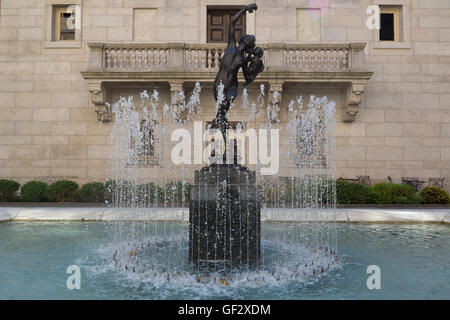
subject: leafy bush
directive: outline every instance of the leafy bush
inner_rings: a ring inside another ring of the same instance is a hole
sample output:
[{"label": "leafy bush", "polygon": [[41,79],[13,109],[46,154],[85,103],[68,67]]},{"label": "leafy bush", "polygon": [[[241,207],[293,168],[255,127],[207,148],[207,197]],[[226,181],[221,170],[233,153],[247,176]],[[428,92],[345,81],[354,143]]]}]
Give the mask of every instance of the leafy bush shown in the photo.
[{"label": "leafy bush", "polygon": [[108,179],[105,183],[106,201],[111,204],[117,203],[125,207],[129,206],[135,202],[135,194],[136,186],[130,182],[125,180]]},{"label": "leafy bush", "polygon": [[0,201],[12,201],[16,199],[17,197],[17,192],[20,188],[20,184],[15,181],[12,180],[0,179]]},{"label": "leafy bush", "polygon": [[179,181],[168,182],[166,185],[160,186],[153,183],[146,183],[137,185],[127,181],[112,180],[108,180],[105,184],[107,202],[112,203],[117,203],[124,207],[133,206],[151,207],[156,206],[160,207],[167,206],[178,206],[184,203],[186,206],[189,202],[190,196],[190,184]]},{"label": "leafy bush", "polygon": [[31,202],[41,202],[46,200],[46,191],[48,187],[49,186],[45,183],[40,181],[30,181],[26,183],[21,187],[20,196],[22,201]]},{"label": "leafy bush", "polygon": [[259,188],[259,193],[261,202],[265,205],[269,207],[271,207],[275,205],[280,198],[280,193],[281,193],[278,186],[276,185],[271,184],[267,183],[263,183],[258,186]]},{"label": "leafy bush", "polygon": [[362,184],[356,183],[351,183],[346,181],[338,180],[337,179],[336,184],[337,204],[367,204],[372,202],[371,199],[370,189]]},{"label": "leafy bush", "polygon": [[94,182],[92,183],[88,183],[83,185],[77,192],[77,200],[81,202],[97,203],[104,202],[106,199],[106,191],[105,184],[98,182]]},{"label": "leafy bush", "polygon": [[426,186],[421,190],[420,194],[422,202],[426,204],[446,204],[450,203],[450,197],[448,192],[440,187],[436,186]]},{"label": "leafy bush", "polygon": [[334,203],[335,199],[334,191],[335,187],[334,181],[317,181],[305,179],[301,181],[296,181],[282,184],[274,183],[266,183],[259,185],[259,190],[260,198],[263,204],[268,207],[281,207],[292,208],[309,206],[316,203],[320,205],[330,204]]},{"label": "leafy bush", "polygon": [[380,183],[370,187],[370,193],[373,200],[376,204],[415,204],[420,203],[420,199],[416,192],[414,188],[408,185],[401,184],[385,183]]},{"label": "leafy bush", "polygon": [[186,183],[183,183],[182,181],[174,181],[167,183],[165,186],[165,203],[168,205],[180,205],[184,202],[185,203],[189,203],[190,195],[190,184]]},{"label": "leafy bush", "polygon": [[46,197],[51,201],[63,202],[68,201],[74,201],[78,187],[79,187],[77,183],[72,181],[66,180],[60,180],[50,185],[47,189],[46,193]]}]

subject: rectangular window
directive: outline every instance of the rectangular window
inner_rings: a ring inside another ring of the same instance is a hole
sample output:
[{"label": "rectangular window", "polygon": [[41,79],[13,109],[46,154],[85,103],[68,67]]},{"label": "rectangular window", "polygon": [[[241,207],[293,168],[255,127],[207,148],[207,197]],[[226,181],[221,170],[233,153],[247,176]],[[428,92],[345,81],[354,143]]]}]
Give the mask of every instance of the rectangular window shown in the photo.
[{"label": "rectangular window", "polygon": [[139,142],[137,141],[137,137],[132,137],[130,143],[130,147],[132,150],[136,150],[137,159],[138,163],[137,162],[138,167],[145,167],[154,166],[158,164],[158,159],[156,153],[156,147],[158,142],[157,133],[157,124],[155,120],[144,119],[141,123],[140,129]]},{"label": "rectangular window", "polygon": [[[213,6],[207,8],[207,43],[228,43],[228,32],[230,21],[232,16],[238,12],[241,8],[221,8]],[[244,13],[238,20],[235,25],[235,38],[237,42],[246,32],[246,16]]]},{"label": "rectangular window", "polygon": [[58,5],[53,7],[53,41],[75,41],[76,21],[76,11],[74,5],[66,5],[62,6]]},{"label": "rectangular window", "polygon": [[388,6],[380,6],[380,20],[379,41],[392,41],[397,42],[401,41],[400,38],[401,33],[400,32],[400,7]]},{"label": "rectangular window", "polygon": [[326,168],[327,162],[327,155],[326,151],[327,139],[325,129],[325,125],[321,114],[319,122],[309,126],[304,126],[300,124],[296,131],[297,134],[294,136],[295,148],[295,166],[303,168]]}]

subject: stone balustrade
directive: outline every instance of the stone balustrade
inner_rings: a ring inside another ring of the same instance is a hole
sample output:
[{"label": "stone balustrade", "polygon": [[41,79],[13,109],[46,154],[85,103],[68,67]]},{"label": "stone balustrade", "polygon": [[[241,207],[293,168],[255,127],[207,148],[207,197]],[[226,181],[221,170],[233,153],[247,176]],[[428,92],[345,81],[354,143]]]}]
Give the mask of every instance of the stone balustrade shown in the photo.
[{"label": "stone balustrade", "polygon": [[[115,44],[88,43],[91,53],[91,57],[88,71],[161,71],[214,72],[218,70],[220,61],[224,53],[225,45],[219,44]],[[264,61],[267,71],[273,70],[291,72],[307,72],[348,71],[354,69],[362,68],[364,44],[344,44],[266,44],[262,45],[265,52]]]},{"label": "stone balustrade", "polygon": [[[82,72],[83,77],[87,80],[92,102],[95,106],[100,121],[111,121],[111,113],[108,106],[105,102],[105,84],[127,82],[169,82],[172,100],[176,98],[176,93],[183,89],[183,82],[209,82],[214,81],[226,46],[225,44],[186,44],[182,43],[154,44],[120,43],[122,44],[88,43],[90,51],[90,57],[88,69]],[[278,100],[271,102],[277,110],[280,102],[284,84],[289,82],[300,83],[331,83],[342,93],[345,108],[344,121],[354,121],[363,97],[364,88],[367,81],[374,74],[365,69],[365,60],[364,53],[365,43],[315,44],[296,44],[271,43],[259,45],[264,49],[264,60],[265,70],[257,77],[257,82],[268,82],[270,98],[277,92]],[[243,80],[241,72],[238,79]]]}]

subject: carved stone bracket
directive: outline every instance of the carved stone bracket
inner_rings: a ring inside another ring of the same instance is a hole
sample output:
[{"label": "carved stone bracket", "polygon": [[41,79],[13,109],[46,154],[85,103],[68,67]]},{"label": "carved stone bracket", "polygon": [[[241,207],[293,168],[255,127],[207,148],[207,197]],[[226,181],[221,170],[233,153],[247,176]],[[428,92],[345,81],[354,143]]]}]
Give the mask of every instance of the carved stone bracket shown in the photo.
[{"label": "carved stone bracket", "polygon": [[272,81],[269,81],[269,106],[267,110],[267,120],[272,123],[278,123],[279,121],[279,114],[280,108],[279,106],[281,102],[282,97],[282,93],[284,81],[282,80],[276,80]]},{"label": "carved stone bracket", "polygon": [[359,111],[359,107],[362,101],[366,81],[359,82],[352,82],[346,90],[345,95],[346,93],[345,105],[346,107],[343,119],[344,122],[352,122],[355,120],[356,116]]},{"label": "carved stone bracket", "polygon": [[106,93],[104,88],[101,82],[89,82],[89,91],[92,103],[94,104],[95,110],[97,114],[98,120],[101,122],[108,122],[112,121],[112,114],[110,105],[106,103]]}]

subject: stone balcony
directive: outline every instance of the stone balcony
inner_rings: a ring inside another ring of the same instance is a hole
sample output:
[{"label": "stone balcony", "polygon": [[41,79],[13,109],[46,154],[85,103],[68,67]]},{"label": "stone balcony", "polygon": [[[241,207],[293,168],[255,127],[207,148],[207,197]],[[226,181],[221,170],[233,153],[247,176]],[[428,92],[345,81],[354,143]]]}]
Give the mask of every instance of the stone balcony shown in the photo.
[{"label": "stone balcony", "polygon": [[[181,90],[184,82],[210,82],[214,81],[225,46],[220,44],[186,44],[182,43],[168,44],[119,44],[89,43],[90,53],[90,62],[87,70],[81,73],[88,82],[90,93],[97,112],[102,120],[107,120],[105,106],[105,83],[138,82],[169,82],[172,95]],[[278,91],[281,95],[284,83],[294,82],[301,83],[322,83],[335,84],[344,95],[345,111],[344,121],[353,121],[358,111],[365,85],[373,73],[365,69],[364,50],[366,43],[330,44],[287,44],[273,43],[260,46],[264,49],[264,63],[266,67],[264,72],[258,76],[257,82],[268,82],[270,92]]]}]

